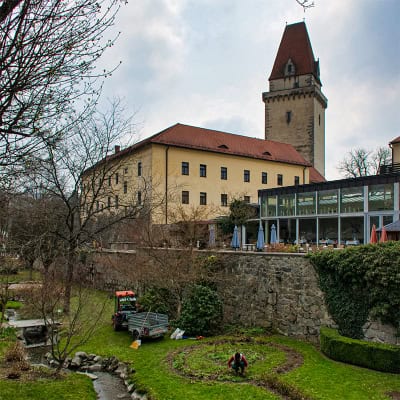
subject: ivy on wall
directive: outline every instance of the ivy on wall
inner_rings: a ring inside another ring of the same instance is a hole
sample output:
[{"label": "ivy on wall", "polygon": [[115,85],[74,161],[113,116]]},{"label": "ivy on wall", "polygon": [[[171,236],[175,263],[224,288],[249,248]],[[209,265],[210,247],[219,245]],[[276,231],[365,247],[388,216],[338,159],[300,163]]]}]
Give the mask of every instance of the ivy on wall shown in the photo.
[{"label": "ivy on wall", "polygon": [[328,309],[332,317],[338,326],[339,333],[345,336],[353,338],[363,338],[362,327],[370,314],[373,318],[392,325],[400,332],[400,242],[389,242],[380,244],[372,244],[350,248],[338,251],[323,251],[308,255],[319,276],[319,285],[324,292]]}]

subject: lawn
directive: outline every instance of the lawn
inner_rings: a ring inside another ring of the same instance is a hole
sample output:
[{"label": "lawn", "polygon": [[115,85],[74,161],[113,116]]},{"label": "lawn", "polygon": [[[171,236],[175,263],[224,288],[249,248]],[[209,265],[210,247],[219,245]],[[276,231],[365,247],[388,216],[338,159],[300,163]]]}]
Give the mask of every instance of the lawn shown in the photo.
[{"label": "lawn", "polygon": [[[200,340],[172,340],[167,337],[161,340],[143,342],[137,351],[129,347],[132,341],[127,331],[114,332],[111,325],[112,300],[109,300],[106,311],[98,325],[98,330],[88,343],[82,346],[82,350],[105,356],[115,355],[121,360],[132,364],[136,371],[131,378],[139,388],[148,393],[153,400],[192,400],[281,399],[280,393],[288,391],[297,396],[312,400],[364,400],[389,400],[389,392],[400,392],[400,376],[373,371],[332,361],[323,356],[314,345],[282,336],[268,336],[252,331]],[[84,377],[71,374],[67,378],[59,380],[45,379],[35,382],[21,383],[0,379],[0,400],[12,398],[16,400],[29,398],[33,400],[44,398],[61,400],[68,399],[83,399],[94,400],[96,397],[90,382]],[[234,375],[226,366],[228,357],[237,350],[246,354],[250,365],[244,377]],[[5,346],[0,340],[0,349]]]}]

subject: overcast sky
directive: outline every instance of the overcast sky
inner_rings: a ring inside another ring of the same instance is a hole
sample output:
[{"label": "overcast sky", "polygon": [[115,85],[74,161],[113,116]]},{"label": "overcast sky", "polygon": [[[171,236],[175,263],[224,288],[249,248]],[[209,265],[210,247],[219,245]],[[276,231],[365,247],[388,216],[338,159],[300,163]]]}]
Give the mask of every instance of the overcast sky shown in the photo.
[{"label": "overcast sky", "polygon": [[261,93],[268,90],[268,79],[286,23],[293,23],[305,20],[315,56],[320,59],[322,89],[328,100],[326,115],[326,179],[341,178],[336,168],[343,155],[357,146],[372,149],[385,145],[400,134],[400,0],[314,0],[316,6],[306,12],[292,0],[131,0],[122,9],[117,20],[117,28],[122,33],[115,46],[106,55],[108,61],[122,61],[121,66],[105,84],[105,95],[110,98],[114,96],[123,97],[129,113],[135,113],[140,135],[136,141],[156,133],[176,123],[182,123],[254,137],[264,138],[264,106]]}]

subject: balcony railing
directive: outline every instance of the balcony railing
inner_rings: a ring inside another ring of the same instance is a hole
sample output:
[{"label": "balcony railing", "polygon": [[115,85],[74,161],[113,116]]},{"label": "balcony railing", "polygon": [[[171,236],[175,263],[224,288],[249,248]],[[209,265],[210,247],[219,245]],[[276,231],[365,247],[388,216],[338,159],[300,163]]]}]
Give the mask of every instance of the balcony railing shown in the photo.
[{"label": "balcony railing", "polygon": [[400,172],[400,163],[394,163],[390,164],[384,164],[380,165],[379,170],[379,174],[399,174]]}]

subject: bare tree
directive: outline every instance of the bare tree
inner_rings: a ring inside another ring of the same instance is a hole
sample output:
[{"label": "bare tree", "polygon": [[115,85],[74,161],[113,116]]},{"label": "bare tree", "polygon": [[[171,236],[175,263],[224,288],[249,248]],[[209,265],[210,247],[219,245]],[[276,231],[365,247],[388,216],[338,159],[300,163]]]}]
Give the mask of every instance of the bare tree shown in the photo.
[{"label": "bare tree", "polygon": [[36,180],[38,185],[42,185],[47,196],[55,200],[58,205],[52,214],[56,221],[61,221],[50,234],[58,237],[65,262],[65,310],[68,311],[74,277],[75,266],[79,264],[78,256],[81,250],[89,245],[105,231],[127,219],[133,221],[151,211],[154,206],[150,201],[151,183],[144,179],[138,183],[142,197],[140,203],[137,199],[137,188],[133,187],[129,193],[124,193],[122,178],[126,168],[132,168],[133,156],[129,160],[114,153],[115,143],[119,143],[123,136],[132,136],[134,128],[130,118],[125,118],[125,112],[118,100],[111,104],[110,110],[104,113],[93,113],[75,124],[67,139],[60,141],[56,147],[47,147],[47,158],[37,160],[38,166],[30,180],[30,184]]},{"label": "bare tree", "polygon": [[106,39],[105,33],[114,23],[114,19],[122,0],[7,0],[0,2],[0,161],[3,176],[12,167],[14,174],[17,167],[24,168],[29,167],[29,157],[48,146],[53,146],[75,121],[71,116],[71,108],[84,96],[82,111],[84,113],[95,104],[101,87],[101,78],[107,76],[111,71],[99,71],[95,69],[96,63],[107,47],[112,46],[116,37]]},{"label": "bare tree", "polygon": [[372,151],[361,148],[354,149],[349,152],[339,164],[338,169],[346,178],[352,178],[377,174],[379,170],[380,165],[389,163],[390,157],[390,149],[383,147],[379,147],[376,151]]}]

